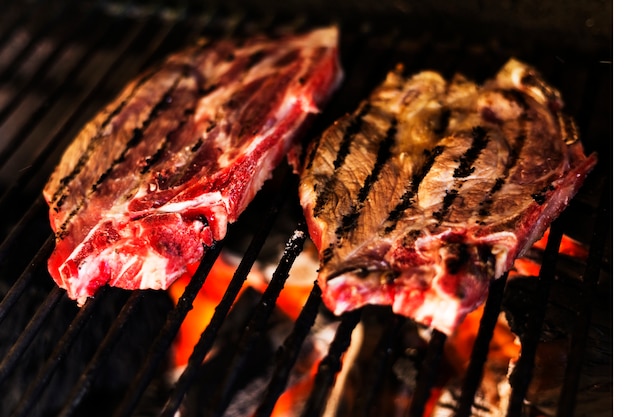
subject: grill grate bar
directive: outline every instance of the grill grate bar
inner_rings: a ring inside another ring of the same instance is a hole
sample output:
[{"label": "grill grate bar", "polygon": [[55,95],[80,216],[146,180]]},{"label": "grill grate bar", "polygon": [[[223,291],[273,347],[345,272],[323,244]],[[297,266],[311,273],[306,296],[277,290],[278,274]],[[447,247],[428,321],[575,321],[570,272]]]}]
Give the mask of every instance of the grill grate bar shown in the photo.
[{"label": "grill grate bar", "polygon": [[51,312],[64,295],[64,291],[56,286],[49,294],[42,305],[39,308],[27,326],[22,332],[17,340],[6,355],[0,364],[0,382],[2,382],[15,367],[19,362],[20,358],[38,333]]},{"label": "grill grate bar", "polygon": [[410,408],[410,416],[418,417],[423,415],[427,403],[430,397],[432,389],[435,383],[437,373],[441,364],[441,360],[445,343],[447,339],[446,335],[440,331],[434,330],[424,358],[420,365],[417,376],[417,383]]},{"label": "grill grate bar", "polygon": [[116,343],[119,339],[126,324],[137,307],[145,292],[139,291],[134,291],[125,304],[117,318],[110,327],[105,338],[100,344],[96,352],[80,377],[74,386],[59,416],[69,416],[74,415],[78,407],[92,385],[97,375],[98,371],[102,368]]},{"label": "grill grate bar", "polygon": [[11,417],[19,417],[28,415],[37,402],[37,398],[47,386],[61,359],[66,356],[73,343],[75,342],[82,329],[89,320],[96,306],[103,299],[108,287],[103,287],[94,298],[88,299],[85,304],[79,311],[67,330],[57,344],[54,350],[37,375],[34,377],[33,382],[26,392],[21,401],[13,412]]},{"label": "grill grate bar", "polygon": [[337,330],[334,338],[330,345],[328,353],[319,364],[317,373],[315,377],[313,389],[309,396],[301,417],[313,417],[320,416],[324,410],[331,389],[336,375],[341,368],[341,357],[350,345],[352,332],[360,320],[362,311],[360,309],[344,313],[340,324]]},{"label": "grill grate bar", "polygon": [[[80,34],[87,31],[96,39],[101,39],[106,38],[105,28],[110,28],[110,25],[105,25],[103,19],[96,19],[100,16],[93,7],[84,18],[80,20],[81,26],[74,26],[70,29],[66,29],[62,36],[59,40],[55,40],[55,44],[53,50],[38,64],[38,68],[29,75],[27,80],[16,86],[17,87],[11,98],[0,105],[0,123],[3,123],[7,117],[25,98],[28,91],[36,89],[38,83],[41,84],[46,74],[56,61],[60,59],[62,54],[70,43]],[[98,47],[94,44],[94,48],[87,48],[88,51],[93,51]],[[15,72],[13,78],[17,78],[18,72]],[[0,162],[6,158],[0,157]]]},{"label": "grill grate bar", "polygon": [[294,328],[277,353],[276,366],[262,401],[255,412],[254,417],[270,417],[276,402],[285,389],[289,377],[289,373],[295,363],[299,352],[316,319],[321,303],[321,290],[316,281],[304,306],[294,324]]},{"label": "grill grate bar", "polygon": [[218,332],[231,308],[263,246],[279,213],[279,207],[284,203],[284,194],[280,194],[272,203],[269,210],[261,224],[262,228],[254,234],[253,238],[235,272],[211,319],[201,336],[189,358],[187,366],[177,381],[167,402],[161,412],[160,416],[174,416],[183,399],[185,393],[193,381],[207,353],[213,345],[217,337]]},{"label": "grill grate bar", "polygon": [[130,386],[134,387],[127,394],[115,412],[116,417],[130,415],[144,392],[155,372],[157,367],[166,354],[188,312],[193,308],[193,303],[205,280],[210,270],[217,259],[223,245],[222,242],[216,242],[213,246],[205,248],[205,253],[197,269],[173,310],[169,313],[165,324],[151,346],[141,369]]},{"label": "grill grate bar", "polygon": [[488,297],[486,301],[485,306],[472,352],[470,362],[467,369],[464,381],[457,411],[455,417],[470,417],[471,415],[477,390],[480,384],[483,375],[484,365],[487,359],[490,344],[500,311],[508,274],[507,274],[495,280],[490,284]]},{"label": "grill grate bar", "polygon": [[3,321],[7,314],[14,305],[25,290],[29,286],[36,275],[35,270],[38,266],[44,264],[54,245],[54,240],[52,236],[50,236],[36,255],[29,267],[24,271],[5,296],[0,304],[0,323]]},{"label": "grill grate bar", "polygon": [[536,304],[530,312],[527,329],[521,337],[521,353],[518,361],[510,377],[511,393],[507,415],[509,417],[521,417],[526,393],[532,378],[534,365],[534,359],[537,348],[546,311],[551,285],[554,280],[559,247],[563,234],[564,216],[560,216],[552,223],[539,275],[539,284],[536,296]]},{"label": "grill grate bar", "polygon": [[582,302],[581,311],[573,331],[568,358],[564,376],[564,383],[560,395],[556,417],[566,417],[574,415],[574,410],[583,363],[591,318],[591,299],[588,295],[593,293],[597,285],[600,274],[601,262],[606,244],[610,227],[611,217],[608,213],[608,208],[610,204],[610,187],[604,187],[600,208],[596,213],[594,224],[594,235],[591,242],[586,268],[583,277],[583,287],[580,294]]},{"label": "grill grate bar", "polygon": [[[3,20],[0,25],[0,48],[4,46],[9,40],[13,38],[18,29],[24,26],[30,16],[27,8],[17,6],[7,10],[3,10],[2,17]],[[10,6],[15,6],[19,4],[15,2],[11,2]]]},{"label": "grill grate bar", "polygon": [[407,319],[403,316],[394,315],[389,309],[385,317],[387,318],[386,322],[389,323],[378,343],[373,363],[367,370],[366,379],[363,384],[363,393],[356,395],[364,399],[356,404],[355,416],[376,416],[378,410],[374,409],[374,404],[377,398],[377,394],[381,393],[385,375],[391,367],[393,358],[392,355],[397,353],[394,344],[400,334],[401,330]]},{"label": "grill grate bar", "polygon": [[[67,9],[71,3],[69,2],[61,2],[60,6],[53,10],[41,10],[42,15],[49,17],[44,22],[37,30],[34,35],[29,40],[27,44],[17,54],[12,61],[12,65],[8,66],[1,71],[0,72],[0,82],[3,82],[10,78],[11,74],[19,73],[18,69],[33,51],[36,47],[39,40],[48,36],[53,28],[59,26],[61,21],[64,19]],[[43,2],[48,5],[55,3],[53,2]]]},{"label": "grill grate bar", "polygon": [[305,225],[301,222],[295,230],[287,243],[283,254],[274,273],[255,310],[238,345],[237,350],[226,373],[226,376],[219,388],[209,409],[214,411],[212,415],[218,416],[223,413],[231,399],[236,381],[245,370],[249,354],[255,347],[275,306],[278,296],[283,288],[292,266],[296,258],[301,252],[308,234]]},{"label": "grill grate bar", "polygon": [[[0,268],[11,260],[10,255],[13,250],[24,250],[18,247],[19,243],[19,239],[23,237],[23,234],[28,225],[35,221],[38,216],[46,215],[46,205],[42,199],[37,198],[23,214],[16,225],[13,226],[7,236],[0,245]],[[0,307],[0,323],[2,320],[2,310]],[[50,252],[52,250],[52,246],[47,246]],[[50,237],[48,239],[52,240],[54,238]],[[50,243],[46,243],[46,245],[50,245]],[[2,207],[1,202],[0,207]]]},{"label": "grill grate bar", "polygon": [[[98,94],[103,82],[113,75],[129,52],[130,48],[145,28],[147,21],[143,20],[133,27],[124,39],[110,66],[103,71],[100,79],[96,82],[91,91],[87,90],[83,92],[83,96],[77,99],[76,112],[66,115],[67,119],[56,121],[55,126],[56,130],[47,133],[46,137],[50,138],[48,143],[34,159],[33,166],[38,167],[42,166],[44,160],[50,156],[51,150],[59,146],[58,141],[67,136],[67,131],[76,118],[82,115],[86,104]],[[97,44],[92,48],[88,48],[86,53],[73,67],[68,75],[46,100],[41,101],[33,111],[28,123],[24,124],[9,141],[15,148],[18,144],[23,149],[28,149],[24,144],[33,140],[29,135],[35,128],[41,125],[41,121],[49,112],[51,108],[50,104],[59,100],[79,75],[85,68],[88,61],[98,49]],[[4,207],[11,202],[15,193],[19,191],[32,177],[42,177],[36,169],[30,169],[22,172],[12,185],[0,198],[0,207]],[[115,25],[107,26],[107,31],[100,39],[106,39],[107,35],[112,33],[116,30]],[[33,149],[42,149],[40,144]]]}]

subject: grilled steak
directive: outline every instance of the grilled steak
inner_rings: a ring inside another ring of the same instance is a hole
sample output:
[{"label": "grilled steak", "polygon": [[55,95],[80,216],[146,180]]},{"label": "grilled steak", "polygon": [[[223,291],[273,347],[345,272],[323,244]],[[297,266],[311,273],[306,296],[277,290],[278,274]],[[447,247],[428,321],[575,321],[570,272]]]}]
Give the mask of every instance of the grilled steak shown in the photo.
[{"label": "grilled steak", "polygon": [[354,113],[339,119],[310,147],[301,178],[300,197],[312,238],[320,254],[319,282],[325,303],[336,314],[368,304],[392,305],[394,311],[449,334],[466,314],[484,301],[490,280],[502,276],[524,250],[540,237],[551,221],[563,210],[596,162],[596,156],[585,157],[573,121],[562,113],[560,94],[527,65],[512,59],[498,73],[495,78],[480,86],[458,74],[449,83],[436,72],[425,71],[409,77],[403,77],[401,67],[389,73],[386,79]]},{"label": "grilled steak", "polygon": [[338,30],[331,27],[279,39],[253,38],[241,44],[226,40],[195,45],[170,57],[129,84],[117,98],[85,126],[66,151],[45,187],[44,196],[50,207],[50,221],[56,236],[56,246],[49,260],[49,271],[56,282],[81,304],[101,286],[107,284],[128,289],[164,289],[201,258],[204,246],[224,238],[228,223],[235,221],[291,146],[309,119],[324,104],[340,81],[342,74],[338,58]]}]

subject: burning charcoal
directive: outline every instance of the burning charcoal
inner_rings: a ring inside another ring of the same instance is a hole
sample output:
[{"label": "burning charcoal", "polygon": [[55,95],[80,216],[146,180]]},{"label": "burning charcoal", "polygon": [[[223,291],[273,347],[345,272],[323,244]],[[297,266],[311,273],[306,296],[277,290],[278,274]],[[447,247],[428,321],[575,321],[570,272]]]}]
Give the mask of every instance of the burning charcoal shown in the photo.
[{"label": "burning charcoal", "polygon": [[[252,415],[259,403],[272,376],[276,352],[293,327],[293,320],[278,308],[273,310],[265,328],[259,333],[254,345],[244,357],[238,357],[242,337],[248,329],[249,322],[261,297],[260,293],[251,287],[247,287],[238,298],[220,331],[214,346],[203,364],[196,380],[188,392],[180,410],[182,417],[218,415],[234,417]],[[329,338],[325,331],[335,325],[326,321],[322,314],[320,319],[313,328],[301,348],[298,360],[292,369],[289,383],[283,396],[287,396],[292,385],[296,385],[312,375],[311,370],[328,348]],[[289,411],[295,413],[303,404],[294,403],[289,405]],[[229,379],[234,376],[234,380]]]}]

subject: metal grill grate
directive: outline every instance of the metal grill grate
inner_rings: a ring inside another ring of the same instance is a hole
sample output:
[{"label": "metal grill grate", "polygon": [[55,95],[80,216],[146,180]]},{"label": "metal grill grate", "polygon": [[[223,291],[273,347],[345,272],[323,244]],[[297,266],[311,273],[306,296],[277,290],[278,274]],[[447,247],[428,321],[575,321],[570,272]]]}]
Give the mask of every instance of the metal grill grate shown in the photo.
[{"label": "metal grill grate", "polygon": [[[312,128],[310,140],[340,114],[351,111],[398,61],[410,72],[430,67],[448,76],[458,70],[480,81],[494,72],[508,57],[515,56],[533,64],[563,92],[567,108],[577,118],[587,150],[600,152],[601,164],[561,218],[553,226],[543,259],[535,308],[529,307],[529,327],[522,339],[522,355],[511,377],[512,393],[507,416],[531,415],[524,401],[533,373],[534,361],[552,285],[564,266],[557,249],[564,233],[590,245],[590,258],[573,266],[573,275],[582,279],[583,287],[571,304],[578,307],[579,322],[571,334],[565,381],[555,416],[574,416],[594,305],[587,295],[612,286],[612,259],[610,241],[612,218],[611,80],[610,45],[580,51],[574,46],[541,41],[541,32],[528,37],[500,36],[459,19],[442,25],[416,15],[402,21],[347,13],[338,9],[327,15],[286,9],[261,12],[257,9],[134,3],[32,1],[0,3],[0,211],[4,220],[0,232],[0,389],[3,407],[0,416],[50,415],[175,415],[190,390],[196,385],[204,358],[215,344],[251,268],[278,228],[289,230],[284,252],[266,292],[262,294],[223,375],[217,375],[206,392],[206,406],[201,415],[224,415],[249,365],[248,359],[265,328],[296,256],[302,251],[307,232],[297,219],[285,219],[295,197],[296,179],[284,166],[245,214],[256,224],[233,279],[200,339],[186,369],[171,386],[163,387],[171,345],[217,257],[228,240],[206,250],[205,257],[182,297],[173,305],[163,293],[144,291],[130,293],[106,287],[79,309],[53,284],[45,268],[53,243],[41,190],[64,149],[85,122],[142,69],[197,37],[226,37],[298,29],[339,21],[342,29],[342,58],[347,80]],[[277,353],[275,367],[252,415],[269,416],[286,385],[300,349],[322,311],[319,288],[313,284],[309,299]],[[365,382],[357,388],[359,401],[345,415],[379,415],[384,410],[380,400],[392,362],[401,354],[397,340],[402,338],[403,318],[375,310],[386,319],[385,331],[377,338]],[[322,416],[355,327],[369,318],[368,309],[342,316],[328,352],[317,369],[313,387],[300,416]],[[478,413],[474,404],[492,334],[506,290],[504,279],[493,283],[458,402],[457,417]],[[405,415],[421,415],[427,407],[439,375],[446,337],[435,331],[428,346],[420,346],[412,359],[415,389]],[[232,229],[246,230],[250,225],[243,220]],[[612,334],[612,316],[607,329]],[[288,193],[271,193],[282,188]]]}]

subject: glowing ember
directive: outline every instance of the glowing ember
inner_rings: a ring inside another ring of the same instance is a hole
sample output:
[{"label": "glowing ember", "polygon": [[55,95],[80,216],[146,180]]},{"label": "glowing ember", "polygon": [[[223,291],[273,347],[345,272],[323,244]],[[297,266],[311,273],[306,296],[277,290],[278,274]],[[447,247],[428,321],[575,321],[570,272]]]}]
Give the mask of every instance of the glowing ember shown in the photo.
[{"label": "glowing ember", "polygon": [[[174,345],[174,367],[183,368],[200,336],[210,321],[217,305],[221,300],[235,272],[237,261],[227,254],[222,254],[215,263],[194,303],[194,309],[190,311],[183,323]],[[455,399],[470,360],[484,308],[482,306],[467,316],[454,333],[447,338],[444,353],[447,375],[432,391],[431,397],[425,407],[424,416],[448,416]],[[502,313],[495,327],[484,369],[484,374],[479,391],[480,399],[488,410],[505,410],[510,390],[502,389],[505,384],[508,388],[508,371],[520,355],[520,341],[511,331]],[[274,406],[272,417],[288,417],[299,415],[312,390],[320,360],[325,354],[334,335],[334,326],[326,326],[324,334],[313,334],[315,349],[300,356],[290,375],[287,387]],[[318,264],[316,249],[308,241],[304,251],[296,259],[284,287],[277,300],[277,307],[292,321],[296,320],[311,291]],[[251,287],[260,293],[265,291],[276,266],[271,265],[262,270],[256,263],[244,284],[244,288]],[[517,260],[509,276],[539,276],[540,264],[529,258],[522,257]],[[567,256],[583,258],[587,256],[587,250],[583,245],[567,236],[563,236],[559,252]],[[170,287],[169,292],[175,302],[181,296],[191,277],[195,267]],[[410,397],[399,392],[393,401],[402,409],[410,404]],[[532,246],[534,250],[545,250],[548,232]],[[339,402],[343,399],[335,399],[335,407]],[[358,348],[355,342],[350,348]],[[340,386],[338,381],[334,389]]]},{"label": "glowing ember", "polygon": [[[194,307],[187,315],[181,326],[177,337],[173,345],[173,353],[174,367],[185,366],[189,357],[202,332],[205,328],[213,315],[215,308],[223,296],[237,266],[229,264],[221,254],[216,261],[194,303]],[[183,293],[198,265],[190,268],[191,272],[183,276],[171,285],[168,291],[175,303]]]}]

